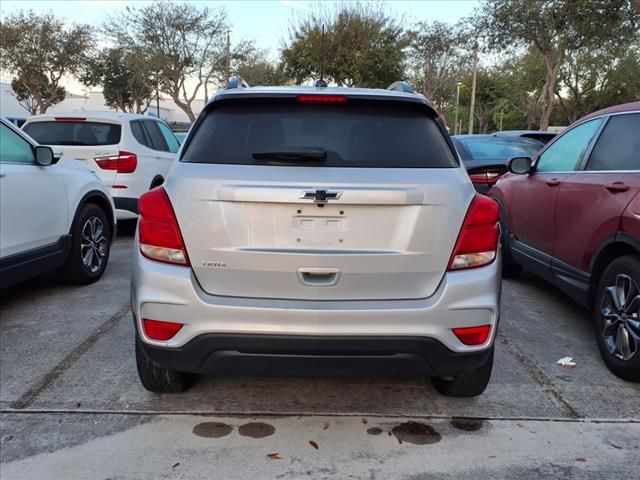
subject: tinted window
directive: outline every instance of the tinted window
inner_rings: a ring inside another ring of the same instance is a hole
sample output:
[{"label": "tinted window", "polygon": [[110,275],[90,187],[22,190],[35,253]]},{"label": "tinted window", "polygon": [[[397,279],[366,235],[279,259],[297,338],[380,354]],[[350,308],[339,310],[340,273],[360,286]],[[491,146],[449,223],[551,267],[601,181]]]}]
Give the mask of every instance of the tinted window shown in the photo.
[{"label": "tinted window", "polygon": [[595,133],[602,121],[601,119],[596,119],[584,123],[570,130],[555,141],[539,158],[536,167],[536,171],[541,172],[560,172],[573,171],[589,145]]},{"label": "tinted window", "polygon": [[75,121],[46,121],[42,122],[27,123],[23,129],[33,138],[41,144],[50,145],[84,145],[88,146],[109,145],[119,144],[121,136],[121,126],[116,124],[95,122]]},{"label": "tinted window", "polygon": [[165,140],[165,141],[169,148],[169,152],[175,153],[178,151],[180,144],[176,137],[169,127],[162,123],[158,123],[158,125]]},{"label": "tinted window", "polygon": [[640,114],[613,115],[606,125],[595,146],[587,163],[586,170],[604,171],[611,170],[640,170]]},{"label": "tinted window", "polygon": [[144,120],[143,123],[147,133],[151,141],[151,148],[158,151],[170,151],[159,128],[159,123],[155,121],[148,121]]},{"label": "tinted window", "polygon": [[224,104],[210,111],[194,133],[181,160],[188,162],[204,163],[249,164],[256,163],[251,153],[262,152],[290,152],[308,148],[323,149],[328,153],[322,165],[338,167],[437,168],[457,166],[457,161],[435,121],[422,110],[412,105],[372,104],[352,104],[326,105],[265,102],[258,104]]},{"label": "tinted window", "polygon": [[3,124],[0,124],[0,162],[5,163],[22,163],[33,164],[35,161],[33,150],[31,145],[8,127]]},{"label": "tinted window", "polygon": [[535,141],[521,140],[507,140],[494,137],[460,137],[455,140],[463,144],[471,155],[471,159],[475,160],[486,159],[504,159],[505,161],[511,157],[522,156],[534,157],[542,147],[542,144]]},{"label": "tinted window", "polygon": [[132,133],[137,142],[149,148],[152,148],[151,142],[147,135],[145,130],[142,125],[142,121],[131,121],[131,127]]}]

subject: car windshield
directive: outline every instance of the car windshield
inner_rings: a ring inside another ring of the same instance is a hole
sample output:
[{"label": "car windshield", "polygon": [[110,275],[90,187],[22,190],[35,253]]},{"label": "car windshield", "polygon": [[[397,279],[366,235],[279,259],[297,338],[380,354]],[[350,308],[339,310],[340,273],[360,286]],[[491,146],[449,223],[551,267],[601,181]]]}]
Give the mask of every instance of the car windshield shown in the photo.
[{"label": "car windshield", "polygon": [[[254,164],[263,162],[267,152],[288,153],[311,149],[318,149],[327,152],[321,166],[336,167],[402,168],[436,168],[457,167],[457,162],[443,134],[433,119],[421,109],[409,104],[355,103],[327,105],[268,102],[223,104],[209,112],[194,132],[182,158],[183,162],[235,164]],[[318,165],[301,158],[300,165]]]},{"label": "car windshield", "polygon": [[[517,139],[502,139],[495,137],[455,137],[454,142],[458,148],[460,143],[468,153],[466,156],[470,156],[471,160],[494,159],[508,159],[512,157],[523,156],[534,157],[543,145],[542,143],[533,140]],[[465,157],[461,151],[461,156]]]},{"label": "car windshield", "polygon": [[121,126],[116,124],[98,122],[76,121],[45,121],[29,123],[24,126],[24,131],[41,144],[48,145],[66,145],[89,146],[112,145],[120,143],[121,134]]}]

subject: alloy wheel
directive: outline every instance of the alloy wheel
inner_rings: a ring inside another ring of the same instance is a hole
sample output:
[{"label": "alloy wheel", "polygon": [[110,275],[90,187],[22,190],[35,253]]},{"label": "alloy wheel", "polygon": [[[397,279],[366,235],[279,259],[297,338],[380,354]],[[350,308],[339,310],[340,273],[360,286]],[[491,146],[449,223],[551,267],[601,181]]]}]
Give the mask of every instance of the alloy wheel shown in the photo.
[{"label": "alloy wheel", "polygon": [[100,218],[93,216],[86,220],[81,233],[80,252],[82,259],[83,265],[92,273],[99,271],[102,266],[107,250],[108,241],[104,233],[104,226]]},{"label": "alloy wheel", "polygon": [[628,361],[636,355],[640,346],[640,290],[634,280],[626,274],[617,274],[614,284],[605,288],[602,301],[601,310],[604,344],[608,352],[616,358],[623,361]]}]

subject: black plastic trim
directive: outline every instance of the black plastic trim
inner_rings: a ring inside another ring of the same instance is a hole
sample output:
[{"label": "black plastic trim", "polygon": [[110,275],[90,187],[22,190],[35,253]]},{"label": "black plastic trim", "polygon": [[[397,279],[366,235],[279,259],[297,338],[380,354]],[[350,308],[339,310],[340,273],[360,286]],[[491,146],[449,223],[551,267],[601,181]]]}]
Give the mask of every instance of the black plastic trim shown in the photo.
[{"label": "black plastic trim", "polygon": [[553,283],[552,264],[553,257],[518,240],[511,234],[508,235],[509,247],[509,251],[514,261],[539,276]]},{"label": "black plastic trim", "polygon": [[453,352],[436,339],[424,337],[338,336],[224,334],[202,334],[180,348],[161,348],[141,342],[144,351],[151,360],[160,366],[170,370],[204,374],[235,375],[339,377],[352,376],[383,376],[406,377],[449,376],[472,371],[482,365],[492,352],[493,346],[479,352],[465,353]]},{"label": "black plastic trim", "polygon": [[54,270],[64,264],[68,257],[71,246],[71,235],[63,235],[55,243],[10,256],[6,258],[0,259],[0,288],[4,288],[49,271]]},{"label": "black plastic trim", "polygon": [[131,212],[137,214],[139,213],[138,208],[138,198],[118,197],[114,197],[115,208],[121,210],[126,210]]},{"label": "black plastic trim", "polygon": [[575,301],[584,306],[588,306],[591,284],[591,275],[561,261],[553,257],[552,264],[552,269],[554,284]]}]

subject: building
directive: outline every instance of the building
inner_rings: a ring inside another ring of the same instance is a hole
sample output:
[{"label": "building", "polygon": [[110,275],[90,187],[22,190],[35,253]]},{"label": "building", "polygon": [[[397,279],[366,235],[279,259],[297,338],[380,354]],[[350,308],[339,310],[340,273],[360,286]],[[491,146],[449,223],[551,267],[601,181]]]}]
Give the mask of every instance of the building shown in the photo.
[{"label": "building", "polygon": [[[80,111],[84,110],[91,111],[115,111],[115,109],[106,106],[102,92],[87,92],[81,95],[68,92],[64,100],[48,109],[46,113],[59,113],[73,111]],[[5,117],[16,118],[26,118],[30,115],[28,111],[20,105],[9,83],[2,82],[0,85],[0,115]],[[161,99],[159,109],[159,117],[170,123],[175,123],[188,122],[188,116],[170,100]],[[197,115],[204,105],[204,100],[194,100],[193,105],[194,111]],[[152,102],[146,113],[152,116],[157,116],[157,109],[155,101]]]}]

